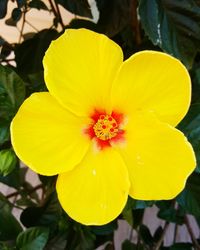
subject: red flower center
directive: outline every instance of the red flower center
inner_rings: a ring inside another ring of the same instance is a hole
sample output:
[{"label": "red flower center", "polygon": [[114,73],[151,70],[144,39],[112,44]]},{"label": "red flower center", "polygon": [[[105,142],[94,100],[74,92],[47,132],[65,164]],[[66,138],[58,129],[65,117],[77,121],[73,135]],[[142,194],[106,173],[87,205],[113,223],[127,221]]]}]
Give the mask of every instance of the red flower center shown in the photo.
[{"label": "red flower center", "polygon": [[118,132],[118,126],[116,120],[110,115],[100,115],[100,116],[97,122],[94,124],[93,129],[96,136],[98,138],[104,141],[107,140],[108,140],[116,136]]},{"label": "red flower center", "polygon": [[95,139],[99,148],[102,149],[106,147],[110,147],[112,143],[112,142],[116,142],[124,140],[124,134],[125,132],[122,128],[123,121],[124,119],[124,115],[116,112],[112,112],[111,114],[107,114],[104,112],[95,110],[95,112],[91,115],[92,123],[85,129],[85,133],[90,136],[91,139]]}]

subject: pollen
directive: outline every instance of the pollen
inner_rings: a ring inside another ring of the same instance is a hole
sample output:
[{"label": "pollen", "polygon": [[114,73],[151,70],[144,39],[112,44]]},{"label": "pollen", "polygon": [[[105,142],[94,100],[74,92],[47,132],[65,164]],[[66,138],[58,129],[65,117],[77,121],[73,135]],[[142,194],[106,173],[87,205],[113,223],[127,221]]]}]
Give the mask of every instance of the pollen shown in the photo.
[{"label": "pollen", "polygon": [[114,137],[118,134],[118,125],[115,119],[110,115],[100,115],[99,119],[97,121],[93,127],[93,129],[95,133],[96,137],[104,141],[108,140]]}]

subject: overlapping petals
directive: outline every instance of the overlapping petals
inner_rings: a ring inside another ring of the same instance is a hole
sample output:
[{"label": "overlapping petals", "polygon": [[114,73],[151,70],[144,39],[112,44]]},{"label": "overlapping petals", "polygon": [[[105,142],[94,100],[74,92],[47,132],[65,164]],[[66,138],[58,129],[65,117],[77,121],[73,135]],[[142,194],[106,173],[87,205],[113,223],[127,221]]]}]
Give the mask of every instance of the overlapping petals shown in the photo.
[{"label": "overlapping petals", "polygon": [[[19,158],[35,171],[44,175],[50,175],[59,174],[56,187],[59,199],[63,207],[72,218],[87,225],[101,225],[109,222],[120,214],[127,200],[128,194],[133,198],[146,200],[174,198],[184,187],[187,178],[194,169],[196,164],[193,149],[182,133],[174,128],[186,114],[190,103],[191,95],[191,85],[189,76],[185,68],[178,60],[161,52],[145,51],[137,53],[124,62],[121,49],[105,36],[85,29],[68,30],[57,40],[52,43],[46,53],[44,60],[45,80],[50,93],[37,93],[28,98],[22,105],[12,123],[11,128],[12,144]],[[88,128],[92,129],[94,122],[91,117],[95,110],[103,114],[122,114],[123,120],[115,124],[117,133],[122,133],[121,140],[112,139],[112,143],[102,143],[107,147],[96,147],[95,130],[90,137]]]},{"label": "overlapping petals", "polygon": [[110,91],[114,78],[123,61],[123,54],[121,48],[115,43],[110,40],[105,36],[85,29],[80,29],[77,31],[69,29],[65,33],[64,35],[59,38],[54,42],[52,42],[43,60],[44,65],[45,81],[48,89],[53,96],[65,107],[79,116],[87,116],[97,108],[102,107],[106,110],[109,110]]}]

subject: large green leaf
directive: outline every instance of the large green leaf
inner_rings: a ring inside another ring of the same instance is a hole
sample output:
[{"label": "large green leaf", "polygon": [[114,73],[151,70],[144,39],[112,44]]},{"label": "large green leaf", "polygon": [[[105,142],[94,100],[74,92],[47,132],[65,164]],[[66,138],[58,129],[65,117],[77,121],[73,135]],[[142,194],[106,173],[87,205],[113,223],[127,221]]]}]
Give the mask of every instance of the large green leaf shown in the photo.
[{"label": "large green leaf", "polygon": [[7,12],[7,6],[8,0],[0,0],[0,19],[5,17],[5,16]]},{"label": "large green leaf", "polygon": [[91,250],[95,249],[94,246],[94,244],[96,237],[92,231],[90,227],[84,226],[75,222],[73,225],[73,231],[71,227],[71,229],[68,233],[68,240],[67,244],[66,249],[71,250]]},{"label": "large green leaf", "polygon": [[197,52],[200,48],[200,8],[195,0],[179,0],[175,1],[171,0],[139,0],[139,13],[141,18],[141,22],[145,32],[154,44],[159,46],[163,50],[168,53],[182,60],[187,67],[191,68],[194,58]]},{"label": "large green leaf", "polygon": [[30,228],[23,232],[19,234],[19,235],[17,238],[16,245],[18,249],[23,250],[43,250],[48,240],[49,235],[49,231],[48,228],[42,227],[32,227],[34,228]]},{"label": "large green leaf", "polygon": [[28,4],[30,8],[35,8],[39,10],[43,9],[44,10],[48,10],[48,8],[42,0],[32,0],[32,1],[28,3],[30,4]]},{"label": "large green leaf", "polygon": [[186,136],[191,143],[195,152],[197,161],[197,167],[196,169],[199,173],[200,171],[200,103],[194,103],[196,104],[192,104],[190,108],[188,113],[184,119],[179,125],[179,129],[183,131]]},{"label": "large green leaf", "polygon": [[[19,164],[18,163],[17,165],[13,171],[9,174],[6,176],[4,176],[0,175],[0,182],[1,182],[11,187],[18,189],[22,186],[23,186],[23,185],[25,181],[26,168],[19,168]],[[19,161],[17,162],[19,163]]]},{"label": "large green leaf", "polygon": [[122,243],[122,250],[137,250],[138,248],[138,246],[131,242],[132,241],[126,240]]},{"label": "large green leaf", "polygon": [[68,0],[56,0],[56,2],[60,4],[66,9],[74,14],[81,16],[92,18],[92,14],[91,11],[90,6],[87,0],[72,0],[74,1]]},{"label": "large green leaf", "polygon": [[53,39],[57,38],[58,34],[59,33],[55,30],[51,29],[48,30],[46,29],[39,32],[33,37],[16,46],[15,51],[16,61],[17,65],[17,69],[20,74],[32,74],[40,71],[43,70],[42,61],[45,53],[50,44]]},{"label": "large green leaf", "polygon": [[23,101],[25,97],[25,87],[24,83],[21,78],[17,75],[15,71],[8,67],[5,67],[0,65],[0,125],[3,118],[6,121],[10,121],[11,119],[15,114],[17,110]]},{"label": "large green leaf", "polygon": [[200,218],[200,178],[200,174],[198,173],[193,173],[188,179],[186,186],[183,192],[177,197],[177,201],[181,206],[183,208],[189,213],[192,214],[197,217]]},{"label": "large green leaf", "polygon": [[47,226],[52,229],[58,226],[60,215],[61,217],[61,211],[62,211],[55,192],[54,191],[47,199],[42,206],[38,207],[29,207],[24,210],[21,215],[20,219],[23,224],[27,227],[31,227],[39,225],[40,226]]},{"label": "large green leaf", "polygon": [[3,241],[14,240],[18,234],[22,231],[22,229],[19,223],[16,219],[12,214],[10,206],[5,197],[0,193],[0,241]]},{"label": "large green leaf", "polygon": [[0,123],[0,145],[9,140],[10,134],[9,122],[7,121],[1,120]]},{"label": "large green leaf", "polygon": [[169,250],[192,250],[193,248],[191,243],[176,243],[170,247]]},{"label": "large green leaf", "polygon": [[115,220],[105,225],[99,226],[94,226],[92,227],[92,231],[97,235],[108,235],[113,233],[118,227],[117,221]]},{"label": "large green leaf", "polygon": [[6,150],[1,150],[0,153],[0,175],[1,173],[4,177],[5,176],[12,172],[16,166],[18,161],[16,156],[14,152],[12,151],[14,150],[8,149],[4,149]]},{"label": "large green leaf", "polygon": [[131,18],[131,14],[132,8],[131,10],[132,1],[130,0],[125,0],[127,1],[121,0],[96,0],[98,9],[100,13],[100,16],[97,24],[101,32],[106,34],[111,37],[112,37],[124,29],[131,21],[130,16]]}]

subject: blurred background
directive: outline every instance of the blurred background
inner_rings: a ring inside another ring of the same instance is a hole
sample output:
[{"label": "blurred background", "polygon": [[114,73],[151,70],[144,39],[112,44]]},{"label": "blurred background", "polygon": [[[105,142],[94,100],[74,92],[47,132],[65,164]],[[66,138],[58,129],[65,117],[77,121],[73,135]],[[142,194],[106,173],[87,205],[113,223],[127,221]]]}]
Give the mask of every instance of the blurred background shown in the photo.
[{"label": "blurred background", "polygon": [[[48,249],[53,250],[91,250],[96,249],[115,250],[146,250],[168,249],[173,250],[183,250],[200,249],[200,177],[199,173],[200,141],[200,66],[199,61],[200,39],[200,1],[196,0],[0,0],[0,146],[0,250],[11,250],[15,249],[32,250]],[[64,213],[59,204],[55,191],[55,185],[56,177],[46,177],[38,175],[32,172],[19,161],[12,149],[9,129],[10,123],[22,102],[33,92],[46,90],[43,75],[42,59],[51,41],[59,37],[66,28],[82,28],[87,28],[105,34],[121,46],[126,59],[137,51],[148,49],[163,51],[174,56],[183,62],[189,71],[192,80],[193,92],[192,102],[189,112],[178,128],[183,131],[193,145],[197,159],[197,168],[188,180],[184,191],[174,199],[169,201],[151,201],[147,202],[130,199],[121,215],[117,219],[105,226],[84,226],[72,220]]]}]

